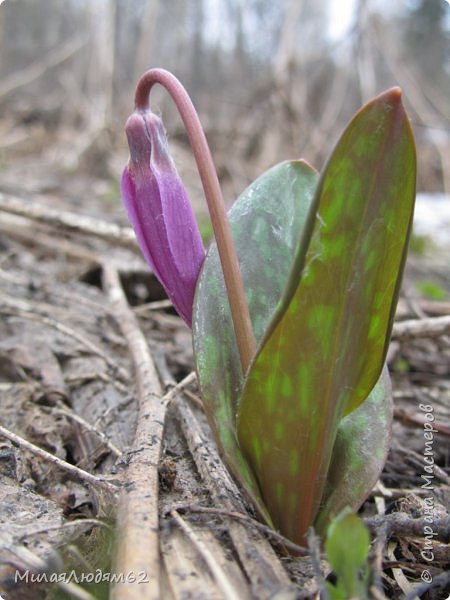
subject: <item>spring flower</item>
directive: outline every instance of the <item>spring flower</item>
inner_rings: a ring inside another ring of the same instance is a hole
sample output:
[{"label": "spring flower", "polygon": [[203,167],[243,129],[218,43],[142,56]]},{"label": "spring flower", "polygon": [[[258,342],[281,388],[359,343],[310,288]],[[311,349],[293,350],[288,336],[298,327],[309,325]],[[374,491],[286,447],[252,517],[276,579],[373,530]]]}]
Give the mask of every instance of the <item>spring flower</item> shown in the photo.
[{"label": "spring flower", "polygon": [[126,132],[131,156],[121,178],[121,194],[131,223],[134,229],[142,253],[163,286],[177,311],[187,324],[191,326],[193,301],[196,283],[205,253],[199,230],[186,192],[170,155],[165,131],[161,119],[149,110],[133,112],[126,124]]}]

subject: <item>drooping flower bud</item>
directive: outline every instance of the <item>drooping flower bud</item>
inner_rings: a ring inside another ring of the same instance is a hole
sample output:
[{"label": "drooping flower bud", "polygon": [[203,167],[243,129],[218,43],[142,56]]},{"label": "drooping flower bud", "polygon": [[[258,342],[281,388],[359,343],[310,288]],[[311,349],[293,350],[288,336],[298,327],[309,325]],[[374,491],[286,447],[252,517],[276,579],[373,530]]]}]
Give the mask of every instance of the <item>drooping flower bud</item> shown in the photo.
[{"label": "drooping flower bud", "polygon": [[199,230],[186,192],[169,153],[166,134],[161,119],[151,111],[136,111],[129,118],[126,124],[126,132],[131,156],[121,178],[121,194],[131,223],[134,229],[142,253],[163,286],[177,311],[187,324],[191,326],[193,301],[196,283],[205,253]]}]

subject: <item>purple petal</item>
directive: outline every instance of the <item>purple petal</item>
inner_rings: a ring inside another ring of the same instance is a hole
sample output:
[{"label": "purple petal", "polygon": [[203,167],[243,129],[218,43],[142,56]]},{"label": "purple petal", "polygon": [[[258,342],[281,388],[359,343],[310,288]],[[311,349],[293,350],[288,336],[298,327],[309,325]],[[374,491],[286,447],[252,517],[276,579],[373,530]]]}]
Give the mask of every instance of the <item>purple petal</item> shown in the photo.
[{"label": "purple petal", "polygon": [[127,121],[126,129],[130,150],[130,160],[123,173],[121,181],[121,190],[124,203],[143,255],[162,284],[176,309],[189,326],[191,325],[192,307],[197,278],[205,255],[201,238],[189,200],[169,153],[167,141],[162,123],[156,115],[149,113],[134,113]]}]

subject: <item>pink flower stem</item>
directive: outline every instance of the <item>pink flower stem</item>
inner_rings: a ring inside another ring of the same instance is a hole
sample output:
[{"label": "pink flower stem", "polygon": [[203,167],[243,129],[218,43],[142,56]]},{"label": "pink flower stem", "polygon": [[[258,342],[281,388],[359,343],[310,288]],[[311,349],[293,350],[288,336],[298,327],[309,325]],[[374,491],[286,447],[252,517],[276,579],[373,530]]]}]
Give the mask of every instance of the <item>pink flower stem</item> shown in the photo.
[{"label": "pink flower stem", "polygon": [[151,69],[141,77],[136,88],[135,105],[137,110],[148,110],[150,91],[154,84],[158,83],[166,89],[171,96],[182,118],[197,165],[205,195],[221,262],[242,368],[245,375],[255,352],[256,344],[252,328],[250,315],[231,231],[216,170],[205,135],[195,108],[188,94],[177,78],[168,71],[161,69]]}]

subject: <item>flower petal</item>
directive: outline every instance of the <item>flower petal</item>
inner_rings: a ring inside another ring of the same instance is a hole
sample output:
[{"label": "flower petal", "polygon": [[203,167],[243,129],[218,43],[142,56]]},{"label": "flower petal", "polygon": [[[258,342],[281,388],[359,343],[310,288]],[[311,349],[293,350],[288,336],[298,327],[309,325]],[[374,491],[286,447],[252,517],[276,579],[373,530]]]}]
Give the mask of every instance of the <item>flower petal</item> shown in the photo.
[{"label": "flower petal", "polygon": [[149,112],[134,112],[127,121],[126,130],[130,151],[130,159],[122,175],[121,184],[122,197],[131,223],[135,231],[138,242],[144,256],[165,289],[175,308],[188,325],[191,325],[193,301],[197,279],[205,254],[201,238],[189,200],[186,192],[169,153],[167,140],[163,125],[159,117]]}]

